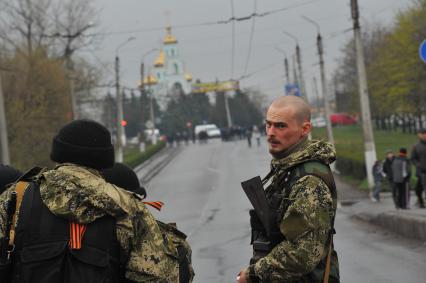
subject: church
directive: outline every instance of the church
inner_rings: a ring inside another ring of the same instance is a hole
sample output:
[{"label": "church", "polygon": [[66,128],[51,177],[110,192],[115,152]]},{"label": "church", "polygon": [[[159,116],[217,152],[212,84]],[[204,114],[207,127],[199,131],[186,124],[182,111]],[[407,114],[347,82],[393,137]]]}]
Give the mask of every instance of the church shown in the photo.
[{"label": "church", "polygon": [[161,95],[172,95],[182,90],[186,94],[191,93],[191,88],[192,76],[186,72],[185,65],[180,55],[178,47],[178,42],[175,36],[173,35],[171,26],[166,26],[166,34],[164,38],[162,47],[158,56],[154,62],[153,67],[149,70],[148,75],[144,80],[145,85],[151,85],[154,94]]}]

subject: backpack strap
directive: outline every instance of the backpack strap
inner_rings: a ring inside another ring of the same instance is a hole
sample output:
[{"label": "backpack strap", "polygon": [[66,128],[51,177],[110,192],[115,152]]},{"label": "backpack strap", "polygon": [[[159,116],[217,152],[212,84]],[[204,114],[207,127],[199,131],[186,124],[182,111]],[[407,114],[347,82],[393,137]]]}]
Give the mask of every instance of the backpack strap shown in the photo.
[{"label": "backpack strap", "polygon": [[17,213],[18,211],[19,213],[22,202],[23,197],[25,192],[29,186],[29,183],[24,181],[20,181],[15,185],[16,199],[16,206],[15,213],[14,213],[11,227],[10,232],[9,242],[9,246],[14,246],[15,238],[15,229],[17,218]]}]

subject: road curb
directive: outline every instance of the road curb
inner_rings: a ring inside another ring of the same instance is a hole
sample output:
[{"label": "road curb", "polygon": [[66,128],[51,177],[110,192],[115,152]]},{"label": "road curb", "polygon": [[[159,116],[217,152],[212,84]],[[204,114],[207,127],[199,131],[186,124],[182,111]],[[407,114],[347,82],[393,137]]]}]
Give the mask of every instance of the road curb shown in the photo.
[{"label": "road curb", "polygon": [[400,211],[390,211],[377,214],[365,212],[352,215],[353,218],[380,226],[388,230],[406,237],[413,238],[421,241],[426,242],[426,218],[420,216],[412,215],[408,215]]},{"label": "road curb", "polygon": [[146,185],[153,178],[160,173],[162,169],[168,165],[183,149],[182,147],[166,147],[141,164],[136,166],[134,170],[138,176],[142,185]]}]

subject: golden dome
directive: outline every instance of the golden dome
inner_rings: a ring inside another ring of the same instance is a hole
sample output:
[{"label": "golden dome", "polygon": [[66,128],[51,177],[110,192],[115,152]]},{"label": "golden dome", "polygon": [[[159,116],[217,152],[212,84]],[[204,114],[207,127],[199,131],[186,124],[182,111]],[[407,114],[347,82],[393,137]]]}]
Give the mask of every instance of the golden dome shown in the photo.
[{"label": "golden dome", "polygon": [[148,75],[148,76],[144,78],[143,83],[144,81],[144,85],[154,85],[158,83],[158,81],[156,77],[153,75],[152,74]]},{"label": "golden dome", "polygon": [[164,65],[165,58],[164,53],[163,51],[160,51],[160,53],[156,60],[155,59],[154,66],[157,67],[163,67]]},{"label": "golden dome", "polygon": [[171,26],[170,26],[166,27],[166,29],[167,33],[163,41],[164,44],[173,44],[177,43],[177,39],[171,34]]},{"label": "golden dome", "polygon": [[185,78],[188,82],[192,81],[192,75],[188,73],[185,74]]}]

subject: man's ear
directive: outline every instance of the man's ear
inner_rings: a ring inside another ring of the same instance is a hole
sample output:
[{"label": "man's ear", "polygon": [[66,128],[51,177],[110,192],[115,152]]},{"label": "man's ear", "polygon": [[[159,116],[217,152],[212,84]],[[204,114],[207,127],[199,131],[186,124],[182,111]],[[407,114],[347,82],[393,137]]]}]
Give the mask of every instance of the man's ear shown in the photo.
[{"label": "man's ear", "polygon": [[311,131],[312,127],[312,123],[307,121],[305,121],[304,123],[303,121],[302,130],[302,136],[308,136]]}]

